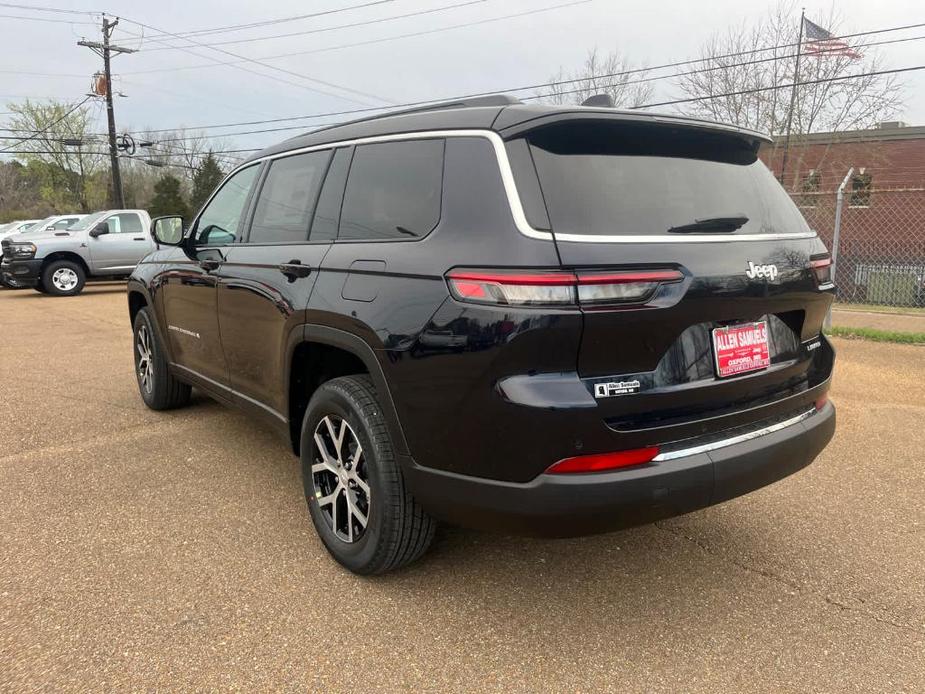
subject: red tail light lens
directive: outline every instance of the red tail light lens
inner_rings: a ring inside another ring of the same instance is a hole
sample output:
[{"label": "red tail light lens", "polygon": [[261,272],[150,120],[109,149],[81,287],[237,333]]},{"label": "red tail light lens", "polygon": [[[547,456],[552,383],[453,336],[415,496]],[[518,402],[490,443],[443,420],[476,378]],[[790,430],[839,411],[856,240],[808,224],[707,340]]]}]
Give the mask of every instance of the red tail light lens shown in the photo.
[{"label": "red tail light lens", "polygon": [[816,279],[818,285],[832,284],[831,266],[832,264],[831,257],[826,256],[813,259],[811,259],[810,264]]},{"label": "red tail light lens", "polygon": [[639,303],[653,294],[660,284],[684,280],[681,271],[671,269],[606,272],[531,272],[527,273],[472,270],[451,270],[446,277],[452,294],[458,300],[479,303],[507,305],[567,305],[588,304]]},{"label": "red tail light lens", "polygon": [[568,458],[558,461],[545,471],[551,474],[568,474],[600,472],[633,466],[651,462],[659,453],[658,445],[642,448],[602,454],[595,454]]}]

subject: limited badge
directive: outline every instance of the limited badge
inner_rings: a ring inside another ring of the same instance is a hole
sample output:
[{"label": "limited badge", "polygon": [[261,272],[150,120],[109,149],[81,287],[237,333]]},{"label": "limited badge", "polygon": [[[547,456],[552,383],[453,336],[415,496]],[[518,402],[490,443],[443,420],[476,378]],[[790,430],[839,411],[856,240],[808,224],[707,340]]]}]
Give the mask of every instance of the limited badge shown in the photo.
[{"label": "limited badge", "polygon": [[639,390],[641,385],[637,379],[630,381],[626,381],[599,383],[595,383],[595,398],[603,398],[635,393]]}]

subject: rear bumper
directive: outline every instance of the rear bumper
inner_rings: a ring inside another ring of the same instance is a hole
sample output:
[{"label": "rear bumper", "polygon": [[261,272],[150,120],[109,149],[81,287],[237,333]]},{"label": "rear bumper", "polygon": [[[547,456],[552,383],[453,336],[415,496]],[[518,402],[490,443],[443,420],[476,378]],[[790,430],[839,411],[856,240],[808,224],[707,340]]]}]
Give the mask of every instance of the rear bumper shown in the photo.
[{"label": "rear bumper", "polygon": [[42,259],[16,260],[11,260],[4,258],[0,266],[0,274],[4,281],[14,283],[18,286],[33,287],[37,284],[41,276]]},{"label": "rear bumper", "polygon": [[835,426],[835,407],[828,402],[819,411],[787,427],[740,442],[706,451],[620,471],[577,475],[540,475],[528,483],[514,483],[466,476],[408,464],[405,471],[412,491],[428,512],[442,520],[469,527],[544,536],[573,536],[619,529],[678,515],[740,496],[797,472],[814,460],[832,438]]}]

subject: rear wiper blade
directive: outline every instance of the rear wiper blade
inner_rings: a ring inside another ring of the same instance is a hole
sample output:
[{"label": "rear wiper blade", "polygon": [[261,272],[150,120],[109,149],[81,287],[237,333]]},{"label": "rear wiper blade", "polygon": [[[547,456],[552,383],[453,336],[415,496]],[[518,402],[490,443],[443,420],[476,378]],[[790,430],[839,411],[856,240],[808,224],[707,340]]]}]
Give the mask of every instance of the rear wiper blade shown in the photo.
[{"label": "rear wiper blade", "polygon": [[724,233],[733,232],[748,222],[749,218],[743,214],[738,215],[724,216],[696,219],[693,223],[671,227],[667,231],[670,233],[682,233],[701,232]]}]

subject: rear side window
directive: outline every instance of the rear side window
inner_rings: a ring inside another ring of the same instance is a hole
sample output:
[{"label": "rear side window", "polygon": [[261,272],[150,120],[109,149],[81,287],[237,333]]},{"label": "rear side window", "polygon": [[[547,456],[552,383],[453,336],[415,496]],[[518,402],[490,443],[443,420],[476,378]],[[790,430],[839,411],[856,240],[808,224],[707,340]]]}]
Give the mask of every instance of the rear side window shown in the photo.
[{"label": "rear side window", "polygon": [[308,239],[310,225],[321,183],[331,155],[330,151],[319,151],[279,159],[272,162],[260,192],[252,221],[249,239],[252,243],[271,242],[290,243],[303,242]]},{"label": "rear side window", "polygon": [[346,187],[338,236],[338,240],[364,240],[405,239],[425,236],[433,230],[440,218],[444,152],[444,140],[430,139],[370,144],[356,147]]},{"label": "rear side window", "polygon": [[341,148],[335,151],[317,203],[310,235],[310,241],[330,241],[336,239],[343,193],[350,161],[351,148]]},{"label": "rear side window", "polygon": [[793,202],[747,143],[722,133],[696,132],[673,128],[584,122],[550,127],[529,136],[531,150],[554,234],[609,235],[669,235],[683,238],[684,233],[669,233],[667,229],[692,225],[698,220],[745,216],[748,220],[734,232],[740,234],[805,232],[809,229]]},{"label": "rear side window", "polygon": [[120,213],[107,218],[106,222],[110,233],[114,234],[123,233],[143,233],[143,228],[140,219],[137,214],[131,213]]}]

